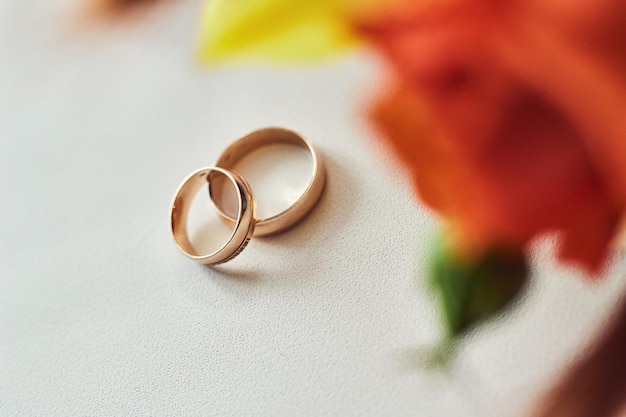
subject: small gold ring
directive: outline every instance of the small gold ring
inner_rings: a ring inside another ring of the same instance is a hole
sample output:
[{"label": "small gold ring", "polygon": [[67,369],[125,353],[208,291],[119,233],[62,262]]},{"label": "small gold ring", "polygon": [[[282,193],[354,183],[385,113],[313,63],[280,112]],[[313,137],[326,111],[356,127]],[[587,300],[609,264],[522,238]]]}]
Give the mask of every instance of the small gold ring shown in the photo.
[{"label": "small gold ring", "polygon": [[[252,151],[264,146],[282,143],[293,144],[306,148],[311,156],[313,164],[313,174],[305,190],[295,203],[285,210],[268,218],[257,219],[254,236],[266,236],[282,232],[292,227],[300,221],[314,208],[320,197],[325,184],[325,169],[319,154],[309,141],[293,131],[281,128],[265,128],[253,132],[237,140],[220,155],[215,166],[230,170],[245,156]],[[213,185],[209,184],[209,191],[216,208],[219,214],[225,222],[232,225],[237,221],[222,210],[213,198],[214,192],[210,187],[219,187],[220,182]]]},{"label": "small gold ring", "polygon": [[[226,262],[237,256],[247,245],[255,229],[254,208],[254,202],[250,188],[246,181],[238,173],[215,167],[209,167],[197,170],[188,176],[180,185],[175,195],[171,208],[170,217],[172,234],[177,246],[184,255],[200,263],[214,265]],[[237,192],[238,208],[237,219],[233,221],[233,231],[226,243],[216,251],[208,254],[201,254],[197,252],[189,240],[187,228],[187,220],[190,207],[197,192],[207,184],[211,185],[211,177],[215,174],[220,174],[226,177],[235,187]]]}]

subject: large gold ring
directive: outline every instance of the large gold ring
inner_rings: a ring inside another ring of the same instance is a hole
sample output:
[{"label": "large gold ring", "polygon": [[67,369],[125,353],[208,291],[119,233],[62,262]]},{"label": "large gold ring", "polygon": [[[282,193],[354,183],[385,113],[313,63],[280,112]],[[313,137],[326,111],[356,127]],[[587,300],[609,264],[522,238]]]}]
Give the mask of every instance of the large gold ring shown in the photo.
[{"label": "large gold ring", "polygon": [[[311,156],[313,164],[313,172],[306,189],[293,205],[281,212],[264,219],[257,219],[254,236],[266,236],[282,232],[292,227],[300,221],[314,208],[322,193],[325,183],[325,169],[319,154],[309,141],[293,131],[281,128],[265,128],[253,132],[237,140],[222,153],[215,164],[218,167],[232,171],[233,167],[247,154],[257,149],[265,146],[283,143],[292,144],[306,148]],[[237,220],[223,210],[213,197],[219,190],[213,190],[212,187],[218,188],[224,182],[220,181],[209,185],[209,191],[218,212],[225,222],[234,225]]]}]

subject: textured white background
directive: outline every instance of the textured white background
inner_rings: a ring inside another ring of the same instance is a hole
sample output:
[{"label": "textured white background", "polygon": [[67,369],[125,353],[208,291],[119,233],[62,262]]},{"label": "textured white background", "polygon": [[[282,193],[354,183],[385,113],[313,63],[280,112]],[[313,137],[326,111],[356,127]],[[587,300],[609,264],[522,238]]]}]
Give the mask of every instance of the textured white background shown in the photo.
[{"label": "textured white background", "polygon": [[[298,68],[235,66],[214,70],[199,67],[191,58],[199,5],[197,1],[170,2],[139,18],[107,24],[79,18],[79,2],[0,1],[0,353],[0,416],[347,416],[524,417],[556,376],[587,347],[623,291],[624,262],[618,262],[602,284],[585,283],[574,271],[554,267],[545,244],[538,253],[532,289],[518,309],[496,325],[482,330],[464,341],[456,367],[448,373],[429,372],[420,361],[420,352],[435,343],[439,335],[436,308],[424,286],[425,250],[435,229],[435,219],[414,201],[407,180],[378,146],[359,113],[378,78],[376,64],[363,55],[327,65]],[[328,164],[328,187],[318,207],[306,221],[288,233],[271,239],[253,241],[241,256],[217,270],[195,264],[178,253],[168,232],[168,207],[178,182],[193,169],[212,163],[229,141],[248,131],[267,125],[285,126],[303,132],[320,148]]]}]

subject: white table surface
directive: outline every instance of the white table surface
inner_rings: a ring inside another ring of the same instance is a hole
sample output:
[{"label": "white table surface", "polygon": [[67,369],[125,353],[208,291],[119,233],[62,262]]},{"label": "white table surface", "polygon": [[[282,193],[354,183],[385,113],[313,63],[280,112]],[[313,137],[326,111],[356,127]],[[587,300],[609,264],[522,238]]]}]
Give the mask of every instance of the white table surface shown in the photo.
[{"label": "white table surface", "polygon": [[[191,57],[200,3],[196,1],[168,1],[147,14],[107,23],[79,17],[80,1],[56,2],[8,0],[0,2],[0,416],[347,416],[524,417],[563,369],[588,347],[624,290],[626,263],[618,259],[602,283],[591,283],[551,260],[548,242],[538,247],[531,290],[518,309],[497,324],[478,331],[463,342],[456,366],[446,374],[425,369],[419,353],[436,342],[440,332],[436,306],[423,283],[427,246],[436,229],[436,219],[414,199],[409,182],[376,141],[361,113],[380,75],[374,60],[363,54],[326,65],[285,68],[245,65],[211,69],[199,67]],[[328,185],[317,209],[296,229],[271,239],[256,240],[233,262],[214,270],[187,260],[175,249],[168,227],[169,203],[179,182],[192,170],[212,163],[226,145],[245,132],[268,125],[286,126],[307,135],[323,153],[328,169]]]}]

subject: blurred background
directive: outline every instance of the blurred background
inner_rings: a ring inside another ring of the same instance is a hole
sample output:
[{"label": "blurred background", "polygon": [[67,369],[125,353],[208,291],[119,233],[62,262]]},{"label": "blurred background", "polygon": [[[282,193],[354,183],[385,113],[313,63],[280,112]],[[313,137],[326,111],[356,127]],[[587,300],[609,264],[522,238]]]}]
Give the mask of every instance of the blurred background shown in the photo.
[{"label": "blurred background", "polygon": [[[587,281],[579,272],[554,263],[549,237],[535,245],[531,285],[524,299],[499,320],[464,338],[451,369],[429,369],[423,354],[437,343],[441,331],[436,305],[422,280],[427,266],[425,252],[437,229],[437,218],[415,200],[408,178],[379,144],[360,112],[369,98],[368,86],[380,80],[380,64],[364,51],[325,65],[273,67],[241,64],[208,69],[193,59],[202,2],[188,0],[146,1],[136,5],[104,2],[3,0],[0,4],[0,191],[3,200],[0,219],[0,416],[210,415],[215,416],[483,416],[514,417],[531,415],[547,392],[576,361],[593,348],[626,291],[626,263],[619,253],[603,281]],[[192,263],[177,252],[169,233],[168,210],[176,186],[191,170],[212,164],[227,144],[251,130],[274,125],[295,129],[312,140],[327,160],[328,185],[317,209],[294,230],[271,239],[257,239],[232,263],[213,269]]]}]

